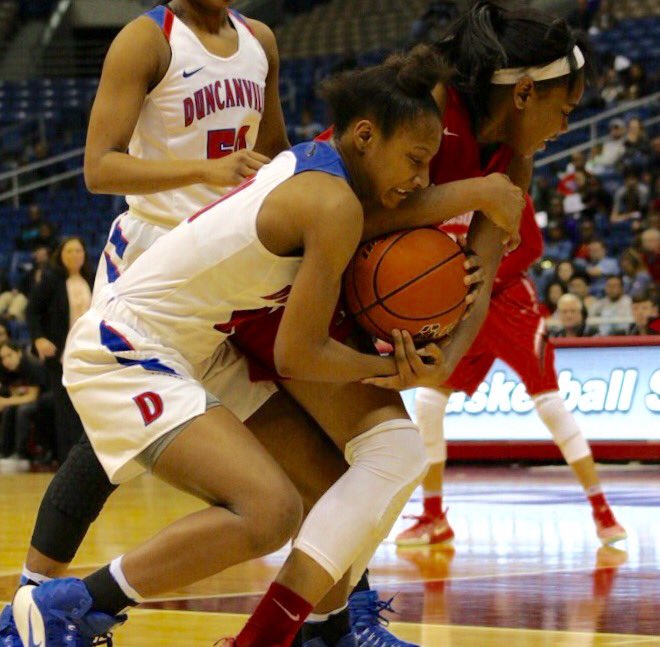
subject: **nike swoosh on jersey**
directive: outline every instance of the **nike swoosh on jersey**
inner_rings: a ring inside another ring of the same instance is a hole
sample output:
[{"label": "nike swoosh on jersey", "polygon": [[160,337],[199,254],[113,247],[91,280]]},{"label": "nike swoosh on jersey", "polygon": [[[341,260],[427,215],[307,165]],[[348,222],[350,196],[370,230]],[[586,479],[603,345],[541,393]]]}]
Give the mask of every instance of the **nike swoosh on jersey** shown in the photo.
[{"label": "nike swoosh on jersey", "polygon": [[300,614],[293,614],[281,604],[278,600],[274,599],[273,600],[284,612],[292,621],[297,622],[300,620]]},{"label": "nike swoosh on jersey", "polygon": [[443,134],[446,136],[453,136],[457,137],[460,136],[456,133],[450,132],[446,126],[443,131]]},{"label": "nike swoosh on jersey", "polygon": [[28,638],[28,647],[43,647],[43,640],[39,640],[39,642],[35,642],[34,637],[34,633],[33,629],[32,618],[34,610],[34,605],[31,605],[29,610],[28,619],[28,627],[29,631]]},{"label": "nike swoosh on jersey", "polygon": [[202,66],[190,72],[184,70],[183,73],[183,78],[188,78],[192,76],[202,70],[206,66]]}]

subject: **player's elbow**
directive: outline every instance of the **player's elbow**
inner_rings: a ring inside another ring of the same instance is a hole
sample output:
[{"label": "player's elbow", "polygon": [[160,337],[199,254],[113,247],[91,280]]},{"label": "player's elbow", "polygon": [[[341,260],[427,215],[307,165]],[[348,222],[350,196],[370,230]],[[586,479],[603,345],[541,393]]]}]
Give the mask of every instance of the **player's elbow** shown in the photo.
[{"label": "player's elbow", "polygon": [[93,194],[103,193],[103,187],[102,174],[98,170],[98,165],[85,161],[84,170],[84,178],[86,187],[89,192]]},{"label": "player's elbow", "polygon": [[274,353],[274,360],[277,373],[284,378],[291,379],[308,379],[312,372],[312,366],[314,353],[306,348],[301,342],[297,344],[283,340],[277,340],[275,344]]}]

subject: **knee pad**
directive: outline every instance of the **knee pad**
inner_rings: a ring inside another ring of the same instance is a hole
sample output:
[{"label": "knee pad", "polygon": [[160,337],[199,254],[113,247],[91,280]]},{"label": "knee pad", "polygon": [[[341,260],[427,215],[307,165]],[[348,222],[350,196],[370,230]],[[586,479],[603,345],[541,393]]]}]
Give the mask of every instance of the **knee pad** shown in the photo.
[{"label": "knee pad", "polygon": [[581,430],[572,414],[567,410],[561,397],[558,392],[550,392],[532,397],[539,416],[551,433],[554,441],[560,450],[566,462],[570,464],[591,455],[591,450]]},{"label": "knee pad", "polygon": [[63,513],[76,520],[92,523],[98,516],[109,497],[117,486],[111,483],[96,456],[90,442],[85,438],[73,446],[67,458],[55,475],[48,488],[46,495],[54,506]]},{"label": "knee pad", "polygon": [[385,422],[358,436],[347,443],[344,454],[349,465],[361,468],[400,485],[420,481],[428,468],[428,462],[423,441],[419,432],[419,428],[410,420],[399,419]]},{"label": "knee pad", "polygon": [[391,420],[377,426],[350,441],[346,446],[345,455],[350,466],[348,470],[326,493],[308,515],[293,546],[305,553],[326,570],[337,582],[371,542],[381,543],[408,499],[425,474],[428,466],[424,446],[416,426],[410,420]]},{"label": "knee pad", "polygon": [[430,464],[444,463],[447,459],[446,441],[444,435],[444,417],[449,398],[445,393],[431,388],[417,388],[415,394],[415,418],[425,445],[428,459]]}]

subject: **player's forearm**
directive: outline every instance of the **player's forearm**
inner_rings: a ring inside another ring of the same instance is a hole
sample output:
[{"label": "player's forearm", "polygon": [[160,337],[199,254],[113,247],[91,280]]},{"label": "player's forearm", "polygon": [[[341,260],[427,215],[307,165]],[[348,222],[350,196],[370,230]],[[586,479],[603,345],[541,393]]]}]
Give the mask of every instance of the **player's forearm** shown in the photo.
[{"label": "player's forearm", "polygon": [[503,246],[501,242],[502,230],[498,228],[482,214],[477,214],[473,220],[468,237],[468,245],[482,259],[482,268],[484,272],[484,281],[470,315],[467,319],[461,322],[453,334],[449,345],[443,349],[448,366],[453,370],[474,341],[487,315],[493,286],[503,253]]},{"label": "player's forearm", "polygon": [[366,212],[362,239],[367,240],[394,231],[407,228],[434,225],[471,211],[484,209],[484,193],[487,189],[485,178],[473,178],[439,185],[433,185],[414,193],[394,210],[377,207]]},{"label": "player's forearm", "polygon": [[123,195],[130,194],[150,194],[204,182],[204,164],[207,160],[180,160],[174,163],[170,160],[149,160],[137,158],[125,153],[115,152],[108,152],[95,161],[85,160],[85,180],[89,192]]},{"label": "player's forearm", "polygon": [[396,365],[393,358],[383,357],[361,353],[332,339],[319,346],[308,349],[299,349],[288,357],[280,356],[279,361],[276,352],[276,364],[279,373],[285,377],[299,380],[340,383],[347,382],[353,382],[370,377],[393,375],[397,372]]}]

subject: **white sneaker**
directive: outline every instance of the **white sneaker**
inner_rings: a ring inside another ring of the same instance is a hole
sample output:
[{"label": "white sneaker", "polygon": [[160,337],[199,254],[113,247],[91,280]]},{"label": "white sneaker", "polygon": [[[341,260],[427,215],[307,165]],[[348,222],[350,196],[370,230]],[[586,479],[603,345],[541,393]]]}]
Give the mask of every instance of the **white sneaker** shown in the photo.
[{"label": "white sneaker", "polygon": [[6,458],[0,459],[0,473],[22,473],[30,471],[31,464],[28,459],[24,459],[17,455],[14,455]]}]

